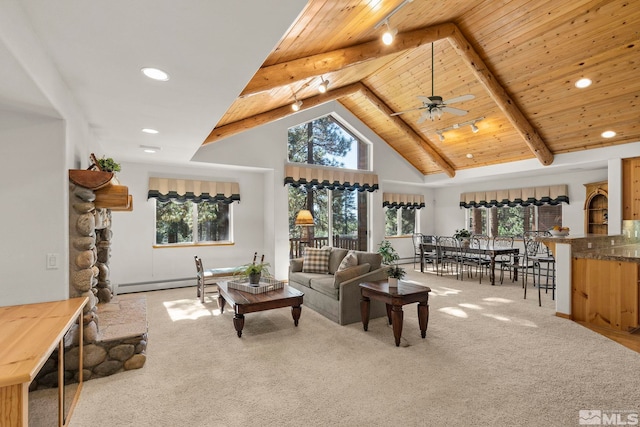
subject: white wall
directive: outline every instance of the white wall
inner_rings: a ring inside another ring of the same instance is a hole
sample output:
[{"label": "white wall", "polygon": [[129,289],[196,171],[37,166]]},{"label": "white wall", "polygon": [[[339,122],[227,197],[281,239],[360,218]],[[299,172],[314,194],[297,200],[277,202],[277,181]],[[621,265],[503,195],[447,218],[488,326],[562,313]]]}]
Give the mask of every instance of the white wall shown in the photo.
[{"label": "white wall", "polygon": [[[68,298],[68,260],[67,193],[68,177],[65,164],[65,130],[63,121],[40,116],[2,110],[0,128],[0,198],[2,205],[0,212],[0,224],[4,225],[0,246],[0,306],[65,299]],[[57,254],[58,269],[46,269],[47,253]]]}]

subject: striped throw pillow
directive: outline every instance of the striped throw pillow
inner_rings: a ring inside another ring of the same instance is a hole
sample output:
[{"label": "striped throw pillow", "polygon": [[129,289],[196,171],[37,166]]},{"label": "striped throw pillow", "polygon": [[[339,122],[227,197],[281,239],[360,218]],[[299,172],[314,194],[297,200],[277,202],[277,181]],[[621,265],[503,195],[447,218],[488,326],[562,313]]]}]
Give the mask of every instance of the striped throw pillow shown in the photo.
[{"label": "striped throw pillow", "polygon": [[306,248],[303,258],[303,267],[302,271],[309,273],[322,273],[327,274],[328,270],[330,254],[330,249]]}]

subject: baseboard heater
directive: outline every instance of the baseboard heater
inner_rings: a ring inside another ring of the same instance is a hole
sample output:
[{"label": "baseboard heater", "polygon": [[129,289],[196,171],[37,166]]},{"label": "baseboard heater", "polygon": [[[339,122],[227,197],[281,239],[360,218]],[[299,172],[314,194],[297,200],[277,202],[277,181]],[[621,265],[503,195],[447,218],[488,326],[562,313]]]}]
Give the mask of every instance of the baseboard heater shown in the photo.
[{"label": "baseboard heater", "polygon": [[112,284],[114,293],[114,295],[120,294],[158,290],[193,286],[197,285],[195,277],[190,277],[188,278],[180,278],[159,280],[139,282],[116,284]]}]

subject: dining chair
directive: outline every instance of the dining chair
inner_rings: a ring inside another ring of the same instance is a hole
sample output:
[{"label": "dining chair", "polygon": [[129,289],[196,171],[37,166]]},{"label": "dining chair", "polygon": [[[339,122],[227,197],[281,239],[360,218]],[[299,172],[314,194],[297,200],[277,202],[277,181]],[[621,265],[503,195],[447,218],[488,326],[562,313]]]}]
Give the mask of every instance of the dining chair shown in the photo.
[{"label": "dining chair", "polygon": [[439,258],[437,248],[437,236],[429,235],[422,235],[422,244],[427,243],[433,245],[433,250],[425,250],[423,255],[425,264],[431,264],[434,271],[437,272],[437,265]]},{"label": "dining chair", "polygon": [[541,306],[542,272],[544,271],[545,275],[545,294],[550,288],[552,291],[552,299],[555,300],[555,258],[546,245],[536,239],[539,237],[546,237],[551,235],[548,231],[530,231],[523,234],[523,238],[525,249],[525,268],[523,281],[524,289],[524,297],[526,300],[527,289],[528,285],[527,281],[529,269],[531,269],[533,280],[533,286],[538,288],[539,306]]},{"label": "dining chair", "polygon": [[440,236],[438,240],[438,251],[440,254],[440,275],[444,275],[445,271],[455,272],[457,278],[459,278],[461,258],[462,258],[461,251],[460,241],[456,238],[448,236]]},{"label": "dining chair", "polygon": [[479,276],[479,283],[482,283],[482,279],[485,269],[488,269],[490,265],[490,259],[487,255],[471,251],[470,249],[487,249],[489,240],[488,236],[474,235],[470,238],[470,243],[468,247],[461,247],[461,262],[462,272],[461,276],[464,276],[465,266],[468,277],[472,277],[472,272],[475,267],[476,276]]},{"label": "dining chair", "polygon": [[[520,258],[518,255],[518,262],[516,262],[516,254],[501,254],[496,257],[495,263],[500,267],[500,283],[502,284],[504,279],[505,271],[509,271],[509,278],[513,280],[514,275],[514,271],[520,267]],[[493,246],[495,249],[504,248],[513,248],[514,244],[514,236],[494,236],[493,241]]]},{"label": "dining chair", "polygon": [[216,292],[218,292],[218,288],[216,280],[212,275],[207,273],[203,268],[202,260],[196,255],[195,257],[194,255],[197,274],[196,278],[197,280],[197,296],[203,304],[204,303],[205,291],[205,286],[215,286]]},{"label": "dining chair", "polygon": [[420,233],[413,233],[412,238],[414,250],[413,262],[414,264],[414,270],[416,267],[416,261],[420,259],[421,254],[421,250],[420,245],[422,243],[423,239],[423,235]]}]

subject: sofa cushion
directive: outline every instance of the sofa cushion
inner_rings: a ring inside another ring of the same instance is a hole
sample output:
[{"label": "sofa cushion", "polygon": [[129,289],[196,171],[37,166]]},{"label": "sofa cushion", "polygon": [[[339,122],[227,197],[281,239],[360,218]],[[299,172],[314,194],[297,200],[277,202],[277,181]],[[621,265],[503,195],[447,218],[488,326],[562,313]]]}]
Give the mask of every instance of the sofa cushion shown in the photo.
[{"label": "sofa cushion", "polygon": [[354,266],[358,265],[358,261],[357,257],[353,251],[349,251],[345,257],[342,260],[337,270],[337,271],[341,271]]},{"label": "sofa cushion", "polygon": [[305,249],[303,260],[303,266],[302,271],[308,273],[322,273],[327,274],[329,265],[329,259],[331,251],[323,249],[311,248],[310,247]]},{"label": "sofa cushion", "polygon": [[343,260],[348,253],[347,249],[338,248],[330,247],[331,252],[329,260],[329,264],[328,269],[329,274],[335,274],[336,271],[338,271],[340,265]]},{"label": "sofa cushion", "polygon": [[339,289],[334,287],[334,276],[326,276],[321,278],[320,277],[314,278],[310,281],[310,287],[318,292],[331,298],[337,300],[339,299]]},{"label": "sofa cushion", "polygon": [[358,264],[370,263],[371,267],[371,270],[375,270],[381,267],[382,258],[379,253],[366,252],[360,251],[354,251],[358,259]]},{"label": "sofa cushion", "polygon": [[341,283],[352,279],[362,275],[370,271],[370,263],[363,263],[337,272],[334,276],[334,287],[339,288]]},{"label": "sofa cushion", "polygon": [[290,282],[295,282],[299,284],[303,285],[307,287],[311,287],[310,284],[311,280],[325,278],[329,277],[333,278],[333,276],[328,276],[325,274],[316,273],[294,272],[290,272],[289,279]]}]

